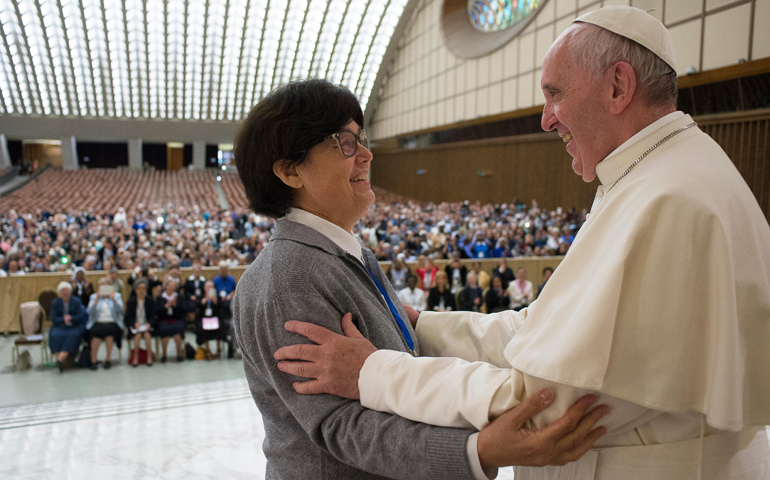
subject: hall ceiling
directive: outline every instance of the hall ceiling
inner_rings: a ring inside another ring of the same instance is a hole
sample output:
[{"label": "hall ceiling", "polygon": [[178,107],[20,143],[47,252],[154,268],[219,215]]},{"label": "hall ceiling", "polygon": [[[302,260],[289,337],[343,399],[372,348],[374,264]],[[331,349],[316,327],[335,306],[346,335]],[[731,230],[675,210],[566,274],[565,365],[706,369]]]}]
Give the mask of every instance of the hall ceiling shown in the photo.
[{"label": "hall ceiling", "polygon": [[0,0],[0,115],[33,115],[238,121],[270,90],[291,79],[318,77],[345,85],[358,96],[365,110],[384,54],[408,0]]}]

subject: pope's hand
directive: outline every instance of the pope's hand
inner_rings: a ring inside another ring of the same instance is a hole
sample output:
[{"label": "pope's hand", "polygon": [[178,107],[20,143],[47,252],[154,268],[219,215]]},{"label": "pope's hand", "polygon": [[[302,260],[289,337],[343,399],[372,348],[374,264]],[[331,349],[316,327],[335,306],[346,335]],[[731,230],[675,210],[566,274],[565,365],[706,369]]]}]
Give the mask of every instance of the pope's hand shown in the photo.
[{"label": "pope's hand", "polygon": [[586,413],[598,398],[592,394],[581,398],[559,419],[541,430],[530,430],[527,426],[531,418],[549,406],[553,400],[553,393],[547,389],[527,398],[524,402],[509,410],[481,430],[478,438],[477,449],[482,468],[516,465],[528,466],[563,465],[578,459],[589,450],[595,441],[607,432],[605,427],[594,428],[597,421],[609,412],[609,407],[602,405]]},{"label": "pope's hand", "polygon": [[346,313],[342,319],[342,329],[346,336],[340,335],[325,328],[314,324],[296,321],[289,321],[284,325],[287,331],[302,335],[317,344],[298,344],[284,347],[275,352],[275,359],[279,360],[278,368],[285,373],[311,379],[306,382],[294,382],[293,387],[300,394],[313,394],[328,393],[351,399],[360,399],[358,384],[359,373],[366,359],[378,349],[362,336],[353,323],[351,313]]}]

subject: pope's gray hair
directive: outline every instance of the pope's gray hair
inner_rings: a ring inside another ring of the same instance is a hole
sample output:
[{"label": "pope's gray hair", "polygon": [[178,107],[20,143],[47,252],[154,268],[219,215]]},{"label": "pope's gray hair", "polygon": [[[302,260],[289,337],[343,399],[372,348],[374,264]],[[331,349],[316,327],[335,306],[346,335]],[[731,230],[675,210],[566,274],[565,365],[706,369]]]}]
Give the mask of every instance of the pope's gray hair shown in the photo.
[{"label": "pope's gray hair", "polygon": [[575,29],[568,41],[572,61],[575,65],[588,69],[591,79],[599,79],[612,65],[622,61],[630,64],[636,74],[637,84],[643,100],[651,107],[672,105],[677,106],[678,86],[676,73],[669,65],[647,48],[634,41],[593,24],[581,23],[581,28]]}]

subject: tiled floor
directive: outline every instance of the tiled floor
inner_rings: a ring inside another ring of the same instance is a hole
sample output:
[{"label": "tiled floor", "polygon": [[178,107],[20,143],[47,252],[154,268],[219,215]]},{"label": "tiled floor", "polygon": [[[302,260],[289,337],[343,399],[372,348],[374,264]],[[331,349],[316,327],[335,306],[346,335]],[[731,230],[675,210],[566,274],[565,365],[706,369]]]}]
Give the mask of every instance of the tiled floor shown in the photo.
[{"label": "tiled floor", "polygon": [[[13,338],[0,338],[0,479],[115,479],[175,480],[180,479],[264,479],[265,459],[260,447],[265,435],[261,417],[251,398],[240,360],[191,361],[179,363],[173,360],[149,368],[145,366],[133,368],[125,364],[115,365],[110,371],[71,370],[61,374],[54,369],[42,369],[39,364],[39,352],[32,350],[33,368],[22,373],[10,370],[10,348]],[[497,478],[501,480],[513,480],[512,468],[501,469]]]},{"label": "tiled floor", "polygon": [[[134,393],[0,408],[0,478],[25,480],[46,478],[69,479],[165,479],[263,479],[265,470],[265,459],[260,447],[265,435],[262,420],[252,400],[244,379],[222,381],[164,388]],[[505,469],[497,478],[512,480],[512,469]]]},{"label": "tiled floor", "polygon": [[261,448],[264,432],[261,417],[255,407],[244,379],[167,388],[133,394],[125,394],[82,400],[47,403],[24,407],[6,407],[0,410],[0,479],[39,479],[43,478],[72,479],[264,479],[265,461]]}]

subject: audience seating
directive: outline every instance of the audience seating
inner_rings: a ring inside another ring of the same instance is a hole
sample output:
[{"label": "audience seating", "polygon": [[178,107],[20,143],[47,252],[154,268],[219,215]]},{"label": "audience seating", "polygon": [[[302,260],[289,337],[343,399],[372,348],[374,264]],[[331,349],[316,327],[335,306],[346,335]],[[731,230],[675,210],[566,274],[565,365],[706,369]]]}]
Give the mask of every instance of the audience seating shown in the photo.
[{"label": "audience seating", "polygon": [[133,216],[137,211],[137,205],[142,204],[149,206],[155,205],[163,207],[170,203],[191,208],[197,205],[202,210],[215,210],[219,208],[212,173],[205,171],[139,171],[108,169],[90,169],[74,171],[64,171],[57,169],[48,169],[25,186],[0,200],[0,211],[14,210],[24,212],[31,212],[38,209],[51,210],[93,211],[98,214],[113,214],[121,207],[125,207],[128,214]]}]

